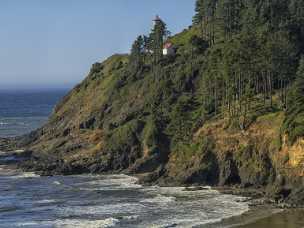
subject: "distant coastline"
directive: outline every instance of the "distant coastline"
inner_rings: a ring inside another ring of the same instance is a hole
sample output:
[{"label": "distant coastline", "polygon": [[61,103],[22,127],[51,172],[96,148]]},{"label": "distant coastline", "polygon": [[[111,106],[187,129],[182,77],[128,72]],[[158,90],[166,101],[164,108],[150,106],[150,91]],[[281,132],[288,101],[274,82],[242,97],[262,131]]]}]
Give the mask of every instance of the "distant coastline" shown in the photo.
[{"label": "distant coastline", "polygon": [[28,93],[37,92],[56,91],[69,91],[76,85],[72,84],[74,85],[62,86],[50,86],[46,85],[40,86],[25,86],[15,87],[11,86],[5,87],[4,86],[0,87],[0,93]]}]

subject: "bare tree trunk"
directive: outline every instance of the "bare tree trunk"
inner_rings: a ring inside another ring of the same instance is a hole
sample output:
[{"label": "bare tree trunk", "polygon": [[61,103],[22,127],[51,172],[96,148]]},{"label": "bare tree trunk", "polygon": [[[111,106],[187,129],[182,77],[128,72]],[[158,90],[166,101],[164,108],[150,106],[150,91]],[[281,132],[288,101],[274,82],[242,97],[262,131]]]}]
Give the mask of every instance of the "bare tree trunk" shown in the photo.
[{"label": "bare tree trunk", "polygon": [[284,101],[283,86],[283,79],[280,79],[280,95],[281,105],[284,106]]},{"label": "bare tree trunk", "polygon": [[241,82],[241,73],[239,70],[238,79],[238,92],[239,106],[239,113],[242,113],[242,97]]},{"label": "bare tree trunk", "polygon": [[217,103],[218,101],[218,96],[217,92],[218,94],[217,87],[217,83],[215,80],[215,84],[214,93],[215,99],[214,103],[215,107],[215,115],[217,115],[217,111],[218,107]]},{"label": "bare tree trunk", "polygon": [[263,85],[263,98],[264,108],[266,105],[266,101],[267,91],[267,87],[266,89],[267,85],[267,82],[265,74],[266,73],[262,71],[262,75]]},{"label": "bare tree trunk", "polygon": [[272,72],[270,71],[268,71],[268,75],[269,85],[270,101],[270,107],[272,108],[273,104],[272,93],[273,93],[272,89],[273,91],[273,85],[272,76]]}]

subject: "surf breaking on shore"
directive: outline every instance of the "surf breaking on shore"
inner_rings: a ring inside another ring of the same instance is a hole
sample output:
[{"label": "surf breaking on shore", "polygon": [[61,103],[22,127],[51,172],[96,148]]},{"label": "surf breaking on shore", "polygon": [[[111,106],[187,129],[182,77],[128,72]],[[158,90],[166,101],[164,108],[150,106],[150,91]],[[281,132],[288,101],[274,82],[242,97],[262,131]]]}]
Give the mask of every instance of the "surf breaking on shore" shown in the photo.
[{"label": "surf breaking on shore", "polygon": [[221,194],[217,191],[209,188],[194,191],[183,187],[161,187],[155,186],[147,187],[137,184],[137,178],[124,175],[85,175],[41,177],[31,173],[24,173],[14,170],[10,170],[3,166],[0,170],[0,196],[1,200],[0,215],[1,227],[76,227],[158,227],[191,227],[218,222],[226,218],[239,215],[250,209],[243,197]]}]

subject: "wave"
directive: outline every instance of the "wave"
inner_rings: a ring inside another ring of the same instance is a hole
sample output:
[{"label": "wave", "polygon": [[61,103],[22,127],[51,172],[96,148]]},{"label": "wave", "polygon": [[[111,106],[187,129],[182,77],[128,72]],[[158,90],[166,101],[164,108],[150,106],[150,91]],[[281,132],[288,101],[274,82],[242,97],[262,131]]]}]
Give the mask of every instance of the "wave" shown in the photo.
[{"label": "wave", "polygon": [[139,202],[144,203],[154,203],[163,205],[164,204],[168,204],[172,202],[175,202],[176,200],[176,198],[172,196],[166,196],[159,194],[158,195],[152,198],[150,198],[144,199]]},{"label": "wave", "polygon": [[156,197],[149,199],[142,200],[143,203],[148,202],[158,204],[160,208],[167,210],[168,217],[158,218],[151,222],[144,223],[144,227],[158,228],[177,227],[184,228],[200,226],[220,222],[225,219],[243,214],[249,210],[249,206],[244,197],[222,194],[216,190],[214,190],[209,187],[194,188],[176,187],[164,187],[152,186],[154,187],[145,188],[144,191],[150,194],[159,193]]},{"label": "wave", "polygon": [[62,207],[58,209],[61,215],[66,216],[97,216],[95,215],[101,216],[105,215],[122,214],[137,214],[142,212],[145,210],[145,206],[140,203],[139,203],[133,202],[135,203],[121,203],[111,204],[92,206],[76,206]]},{"label": "wave", "polygon": [[[100,175],[94,176],[92,177],[97,177],[98,179],[91,181],[85,183],[87,187],[80,187],[81,190],[112,190],[133,189],[139,189],[143,188],[143,186],[139,184],[137,184],[138,179],[135,177],[130,176],[122,174],[118,174],[120,175]],[[83,183],[78,184],[83,186]]]},{"label": "wave", "polygon": [[77,219],[69,219],[50,221],[35,221],[21,222],[17,222],[13,224],[8,225],[8,227],[12,227],[9,225],[13,225],[13,227],[21,227],[36,228],[45,227],[66,228],[76,228],[74,227],[81,228],[107,228],[114,227],[118,222],[119,224],[119,220],[111,217],[109,218],[98,220]]},{"label": "wave", "polygon": [[[132,203],[121,203],[102,206],[81,208],[74,207],[65,212],[72,215],[89,214],[91,215],[95,213],[102,215],[111,215],[119,213],[124,213],[139,214],[139,217],[156,211],[154,221],[148,221],[139,227],[190,227],[219,222],[224,219],[235,216],[240,215],[249,210],[248,204],[244,202],[245,198],[229,195],[224,195],[208,186],[192,187],[161,187],[157,186],[145,187],[137,184],[137,178],[124,175],[110,175],[108,176],[100,176],[101,179],[86,182],[86,186],[82,188],[83,183],[79,183],[80,189],[93,190],[103,190],[107,191],[118,190],[131,190],[143,192],[147,197],[140,199],[136,202]],[[160,214],[167,213],[165,218],[157,215],[159,210]]]},{"label": "wave", "polygon": [[7,212],[15,211],[19,208],[15,206],[3,206],[1,207],[0,208],[0,213]]},{"label": "wave", "polygon": [[129,220],[127,221],[134,220],[135,220],[139,218],[139,215],[130,215],[126,216],[122,216],[121,218],[124,220]]},{"label": "wave", "polygon": [[114,227],[119,221],[120,220],[111,217],[101,220],[80,220],[82,219],[76,220],[71,219],[67,220],[60,220],[56,222],[55,222],[54,226],[60,228],[58,227],[69,228],[76,228],[74,227],[83,228],[105,228]]},{"label": "wave", "polygon": [[[26,220],[13,221],[15,226],[17,221],[20,225],[12,227],[68,227],[89,227],[87,228],[120,226],[123,227],[155,227],[160,228],[179,227],[183,228],[199,226],[203,226],[207,224],[219,222],[224,219],[240,215],[249,210],[248,202],[244,202],[244,197],[222,194],[208,187],[161,187],[157,186],[145,187],[137,184],[137,178],[124,175],[76,175],[65,177],[55,177],[46,181],[43,177],[34,181],[38,187],[46,187],[50,194],[51,198],[45,197],[38,198],[34,201],[29,201],[21,200],[21,206],[30,205],[25,212],[31,212],[30,220],[21,218]],[[39,176],[32,173],[21,173],[12,178],[34,178]],[[46,213],[54,220],[41,221],[38,213]],[[10,206],[10,199],[6,199],[8,204],[4,206]],[[56,194],[60,194],[60,197],[56,198]],[[0,200],[3,204],[3,200],[0,195]],[[80,191],[85,188],[87,191]],[[66,194],[65,198],[62,194]],[[7,218],[4,222],[8,222]]]},{"label": "wave", "polygon": [[16,175],[10,176],[10,178],[18,179],[25,178],[36,178],[41,177],[33,172],[23,172],[25,173],[21,173]]},{"label": "wave", "polygon": [[[150,187],[146,187],[140,190],[146,193],[155,195],[156,194],[160,194],[166,196],[172,196],[182,198],[189,198],[198,197],[211,198],[220,194],[217,190],[215,190],[208,186],[196,187],[197,188],[179,187],[166,187],[152,186]],[[199,190],[194,190],[197,189]]]},{"label": "wave", "polygon": [[42,200],[36,201],[34,202],[40,204],[46,204],[55,203],[58,201],[51,199],[46,199]]}]

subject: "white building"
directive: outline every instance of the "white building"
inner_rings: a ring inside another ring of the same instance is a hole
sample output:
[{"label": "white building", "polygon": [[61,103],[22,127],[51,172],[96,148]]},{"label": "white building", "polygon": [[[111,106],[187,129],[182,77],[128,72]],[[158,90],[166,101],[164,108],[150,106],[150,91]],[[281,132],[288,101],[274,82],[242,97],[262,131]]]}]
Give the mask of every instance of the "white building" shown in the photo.
[{"label": "white building", "polygon": [[173,44],[170,42],[166,42],[163,47],[163,55],[165,56],[169,55],[173,55],[175,54],[175,50]]}]

